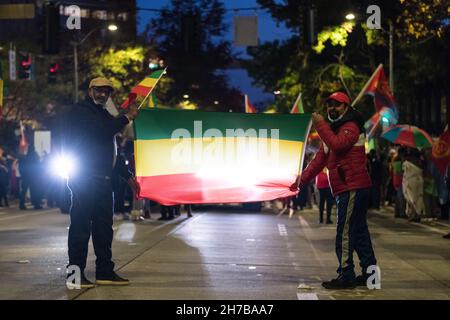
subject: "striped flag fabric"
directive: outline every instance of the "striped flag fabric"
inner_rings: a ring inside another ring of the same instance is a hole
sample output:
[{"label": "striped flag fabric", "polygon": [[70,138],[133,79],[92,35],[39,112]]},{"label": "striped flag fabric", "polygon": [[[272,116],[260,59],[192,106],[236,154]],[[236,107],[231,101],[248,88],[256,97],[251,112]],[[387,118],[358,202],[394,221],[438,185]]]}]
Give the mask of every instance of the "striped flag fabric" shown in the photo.
[{"label": "striped flag fabric", "polygon": [[21,137],[19,143],[19,153],[23,155],[27,154],[29,145],[26,138],[25,126],[24,126],[22,121],[20,121],[20,131]]},{"label": "striped flag fabric", "polygon": [[253,106],[248,97],[248,95],[245,95],[245,113],[257,113],[257,109]]},{"label": "striped flag fabric", "polygon": [[384,107],[391,109],[394,115],[398,118],[398,111],[395,100],[387,79],[384,72],[383,66],[381,63],[374,72],[355,100],[353,101],[352,106],[353,106],[360,100],[362,96],[366,95],[370,95],[374,97],[374,103],[376,111],[380,111]]},{"label": "striped flag fabric", "polygon": [[208,112],[193,110],[156,109],[142,109],[139,116],[134,120],[135,136],[135,159],[137,180],[140,185],[140,197],[156,201],[164,205],[218,203],[240,203],[270,200],[295,195],[289,188],[301,171],[306,141],[311,124],[310,114],[265,114],[249,115],[242,113]]},{"label": "striped flag fabric", "polygon": [[133,88],[129,94],[129,97],[122,103],[121,108],[125,109],[136,100],[137,96],[147,97],[152,91],[166,70],[157,70],[153,72],[143,80],[139,84]]},{"label": "striped flag fabric", "polygon": [[447,168],[450,163],[450,134],[447,125],[444,130],[441,134],[438,140],[433,143],[432,150],[431,159],[434,164],[438,169],[442,176],[446,175]]},{"label": "striped flag fabric", "polygon": [[292,108],[290,113],[294,114],[297,113],[304,113],[303,103],[302,102],[302,98],[301,100],[302,93],[300,92]]}]

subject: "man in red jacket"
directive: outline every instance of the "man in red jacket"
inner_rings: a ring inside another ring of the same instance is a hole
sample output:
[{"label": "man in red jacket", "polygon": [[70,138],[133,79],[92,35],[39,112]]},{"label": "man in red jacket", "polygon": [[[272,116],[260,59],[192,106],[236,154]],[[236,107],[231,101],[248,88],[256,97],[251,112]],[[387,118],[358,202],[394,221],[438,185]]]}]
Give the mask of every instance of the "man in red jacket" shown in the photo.
[{"label": "man in red jacket", "polygon": [[[320,172],[326,166],[329,172],[329,180],[332,191],[337,203],[337,219],[336,252],[339,263],[337,271],[339,275],[336,279],[322,283],[322,286],[328,289],[344,289],[353,288],[359,285],[366,285],[368,275],[367,268],[372,265],[377,265],[367,225],[367,211],[371,181],[366,166],[364,123],[359,112],[350,106],[350,100],[344,92],[335,92],[328,97],[326,102],[328,117],[328,122],[320,115],[316,113],[312,114],[313,123],[322,141],[320,149],[314,158],[295,183],[291,187],[291,191],[300,189]],[[362,275],[355,278],[353,255],[353,250],[357,252],[362,270]]]}]

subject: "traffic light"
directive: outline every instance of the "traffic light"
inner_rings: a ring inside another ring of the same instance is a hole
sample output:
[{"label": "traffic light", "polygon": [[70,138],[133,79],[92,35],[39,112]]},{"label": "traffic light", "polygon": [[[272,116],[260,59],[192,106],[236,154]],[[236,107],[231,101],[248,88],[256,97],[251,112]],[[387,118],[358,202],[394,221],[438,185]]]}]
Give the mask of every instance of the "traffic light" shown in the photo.
[{"label": "traffic light", "polygon": [[44,33],[43,38],[43,54],[57,54],[59,51],[59,43],[60,21],[59,8],[56,4],[49,2],[45,2],[43,10],[44,14],[44,22],[43,29]]},{"label": "traffic light", "polygon": [[201,19],[200,14],[187,14],[183,16],[182,23],[182,30],[184,49],[186,53],[192,54],[200,51],[201,45]]},{"label": "traffic light", "polygon": [[316,6],[312,5],[311,7],[307,9],[307,25],[308,23],[307,32],[307,38],[308,44],[312,45],[316,43],[317,39],[318,27],[318,11]]},{"label": "traffic light", "polygon": [[59,64],[57,63],[51,63],[48,70],[48,83],[56,83],[59,68]]},{"label": "traffic light", "polygon": [[301,26],[300,40],[302,44],[307,45],[311,45],[315,44],[317,40],[318,26],[318,11],[316,6],[312,5],[300,6],[300,16]]},{"label": "traffic light", "polygon": [[18,69],[18,78],[21,79],[31,80],[32,78],[32,58],[30,54],[26,53],[20,53],[19,51],[18,58],[18,63],[19,61]]}]

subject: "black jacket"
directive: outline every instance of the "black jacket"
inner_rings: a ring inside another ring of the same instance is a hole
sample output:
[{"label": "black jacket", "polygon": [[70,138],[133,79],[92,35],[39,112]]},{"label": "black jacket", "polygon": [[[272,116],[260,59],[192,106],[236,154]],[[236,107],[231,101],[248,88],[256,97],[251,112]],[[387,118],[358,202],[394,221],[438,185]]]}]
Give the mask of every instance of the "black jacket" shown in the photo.
[{"label": "black jacket", "polygon": [[89,96],[85,101],[73,106],[68,110],[63,118],[61,130],[61,145],[63,153],[72,155],[75,159],[76,163],[76,176],[90,176],[94,175],[111,177],[115,155],[115,135],[123,129],[129,122],[126,116],[122,116],[114,117],[99,105],[97,106]]}]

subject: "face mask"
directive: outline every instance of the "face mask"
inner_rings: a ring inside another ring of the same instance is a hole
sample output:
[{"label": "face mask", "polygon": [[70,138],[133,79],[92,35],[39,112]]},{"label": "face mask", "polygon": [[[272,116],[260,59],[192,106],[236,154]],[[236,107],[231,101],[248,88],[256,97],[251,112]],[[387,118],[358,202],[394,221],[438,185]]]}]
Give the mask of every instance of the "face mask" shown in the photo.
[{"label": "face mask", "polygon": [[93,97],[92,98],[95,104],[100,105],[103,107],[105,107],[106,103],[107,102],[103,103],[102,103],[97,100]]},{"label": "face mask", "polygon": [[332,110],[328,111],[328,118],[332,120],[336,120],[340,116],[337,110],[335,109],[330,109]]}]

